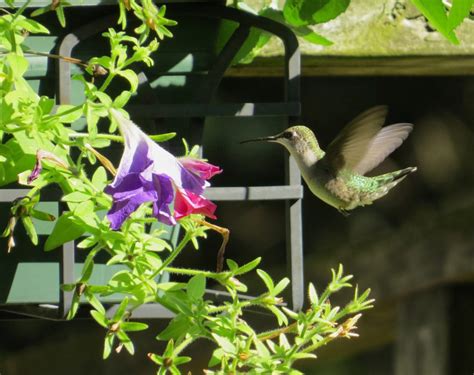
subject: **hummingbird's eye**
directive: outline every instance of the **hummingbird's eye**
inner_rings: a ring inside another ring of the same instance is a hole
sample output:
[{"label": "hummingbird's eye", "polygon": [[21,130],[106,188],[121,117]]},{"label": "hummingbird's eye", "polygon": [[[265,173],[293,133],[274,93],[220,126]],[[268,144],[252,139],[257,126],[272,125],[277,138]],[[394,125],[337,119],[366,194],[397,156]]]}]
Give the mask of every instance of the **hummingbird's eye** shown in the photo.
[{"label": "hummingbird's eye", "polygon": [[288,131],[287,131],[283,133],[283,137],[287,139],[292,139],[294,136],[294,132]]}]

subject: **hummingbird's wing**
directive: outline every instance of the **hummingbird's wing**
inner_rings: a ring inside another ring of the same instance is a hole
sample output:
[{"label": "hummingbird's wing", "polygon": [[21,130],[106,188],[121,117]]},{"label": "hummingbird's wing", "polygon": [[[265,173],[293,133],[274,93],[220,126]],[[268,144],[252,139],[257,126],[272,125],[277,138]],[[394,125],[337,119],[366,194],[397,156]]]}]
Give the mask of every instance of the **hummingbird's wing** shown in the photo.
[{"label": "hummingbird's wing", "polygon": [[400,123],[384,127],[380,130],[374,139],[370,143],[368,150],[360,162],[354,167],[354,171],[362,175],[370,171],[378,165],[390,154],[402,144],[412,130],[414,125],[407,123]]},{"label": "hummingbird's wing", "polygon": [[332,141],[327,150],[326,157],[330,166],[334,173],[344,169],[355,171],[356,167],[361,163],[370,147],[371,143],[382,128],[388,111],[386,106],[377,106],[367,110],[359,115],[343,128],[339,135]]}]

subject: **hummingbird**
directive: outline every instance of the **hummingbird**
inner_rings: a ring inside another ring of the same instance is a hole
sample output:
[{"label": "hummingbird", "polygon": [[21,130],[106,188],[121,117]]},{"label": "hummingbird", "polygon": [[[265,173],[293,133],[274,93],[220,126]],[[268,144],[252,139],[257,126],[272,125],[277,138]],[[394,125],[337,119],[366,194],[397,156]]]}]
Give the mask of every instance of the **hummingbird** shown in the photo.
[{"label": "hummingbird", "polygon": [[302,125],[293,126],[276,135],[247,140],[240,143],[265,141],[278,143],[284,146],[295,160],[307,185],[313,194],[345,215],[350,211],[360,206],[370,205],[376,200],[384,196],[409,174],[416,171],[417,167],[410,167],[371,177],[364,175],[374,168],[403,143],[413,129],[413,125],[409,123],[398,123],[383,127],[388,111],[387,106],[377,106],[367,110],[360,114],[344,127],[337,137],[331,142],[324,152],[320,146],[312,130]]}]

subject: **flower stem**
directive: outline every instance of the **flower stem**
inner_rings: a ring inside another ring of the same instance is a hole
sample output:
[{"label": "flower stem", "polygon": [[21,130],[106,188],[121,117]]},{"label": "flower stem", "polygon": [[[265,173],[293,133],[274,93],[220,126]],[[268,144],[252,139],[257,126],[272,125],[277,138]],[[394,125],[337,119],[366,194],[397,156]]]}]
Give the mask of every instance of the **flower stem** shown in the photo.
[{"label": "flower stem", "polygon": [[170,255],[162,264],[153,274],[151,278],[152,279],[153,279],[160,274],[163,270],[169,266],[180,253],[191,239],[192,236],[187,231],[184,237],[178,245],[172,252]]},{"label": "flower stem", "polygon": [[[99,139],[103,139],[110,140],[116,142],[123,143],[124,141],[124,137],[117,135],[100,133],[94,136],[94,138]],[[153,135],[149,135],[150,138],[155,141],[160,142],[172,138],[176,133],[172,132],[170,133],[166,133]],[[69,136],[71,138],[89,138],[91,134],[85,133],[76,132],[74,133],[70,133]]]},{"label": "flower stem", "polygon": [[198,275],[202,275],[208,278],[211,278],[216,279],[221,277],[223,273],[217,273],[209,271],[205,271],[196,269],[183,268],[171,267],[165,267],[164,271],[175,274],[187,275],[191,276]]},{"label": "flower stem", "polygon": [[293,331],[296,327],[298,322],[294,322],[289,325],[284,327],[269,331],[263,332],[257,335],[258,339],[263,341],[265,340],[272,339],[279,336],[282,333],[287,333]]}]

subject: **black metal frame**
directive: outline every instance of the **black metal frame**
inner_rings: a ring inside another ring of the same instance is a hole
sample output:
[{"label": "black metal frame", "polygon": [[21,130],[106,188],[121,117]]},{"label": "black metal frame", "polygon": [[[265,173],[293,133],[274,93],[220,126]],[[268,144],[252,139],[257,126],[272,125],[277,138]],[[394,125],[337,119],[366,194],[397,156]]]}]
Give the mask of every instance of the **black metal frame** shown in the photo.
[{"label": "black metal frame", "polygon": [[[296,37],[287,27],[275,21],[221,5],[189,3],[185,4],[173,4],[173,15],[197,16],[236,21],[239,25],[218,55],[215,63],[208,72],[206,86],[201,95],[194,103],[180,104],[145,104],[131,105],[126,108],[132,115],[154,119],[172,117],[185,117],[192,118],[195,125],[197,134],[201,134],[206,116],[287,116],[289,122],[300,115],[300,52]],[[253,26],[275,35],[283,41],[285,49],[284,101],[273,103],[238,103],[212,104],[212,99],[226,71],[248,36]],[[287,256],[291,280],[292,308],[297,311],[302,308],[304,299],[303,278],[302,222],[301,218],[303,190],[300,173],[294,160],[288,157],[286,164],[286,185],[280,186],[248,187],[211,187],[206,190],[206,197],[216,201],[271,200],[285,200],[286,206]],[[72,292],[61,291],[59,306],[40,306],[8,305],[0,306],[1,310],[32,316],[53,319],[64,319],[71,306]],[[73,49],[82,41],[99,33],[115,22],[117,16],[113,15],[83,26],[65,37],[60,44],[58,53],[62,56],[71,56]],[[60,284],[75,283],[74,268],[74,243],[70,242],[63,245],[60,262]],[[70,104],[71,82],[71,64],[59,59],[58,70],[58,92],[59,104]],[[168,318],[173,315],[161,306],[153,303],[133,313],[136,318]],[[21,189],[0,190],[0,202],[8,202],[25,195],[27,190]],[[208,291],[211,297],[222,297],[220,292]],[[108,313],[113,313],[113,306]]]}]

